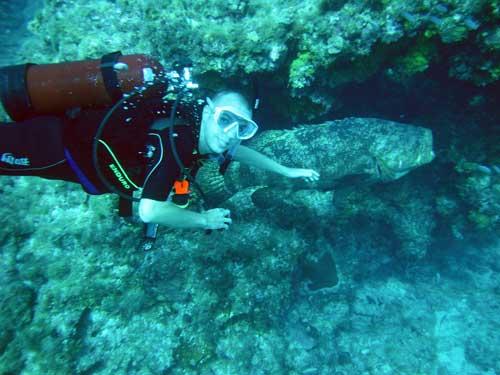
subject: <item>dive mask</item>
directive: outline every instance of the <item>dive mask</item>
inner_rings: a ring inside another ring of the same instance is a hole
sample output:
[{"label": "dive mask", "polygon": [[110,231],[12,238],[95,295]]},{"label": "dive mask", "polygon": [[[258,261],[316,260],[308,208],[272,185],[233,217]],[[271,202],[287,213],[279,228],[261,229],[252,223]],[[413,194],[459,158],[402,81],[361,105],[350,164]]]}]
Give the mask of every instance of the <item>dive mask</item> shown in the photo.
[{"label": "dive mask", "polygon": [[223,106],[219,107],[214,107],[214,119],[216,123],[225,134],[229,132],[236,128],[236,134],[237,138],[241,140],[245,140],[249,139],[255,135],[258,129],[258,125],[254,121],[235,112],[233,108],[228,106]]}]

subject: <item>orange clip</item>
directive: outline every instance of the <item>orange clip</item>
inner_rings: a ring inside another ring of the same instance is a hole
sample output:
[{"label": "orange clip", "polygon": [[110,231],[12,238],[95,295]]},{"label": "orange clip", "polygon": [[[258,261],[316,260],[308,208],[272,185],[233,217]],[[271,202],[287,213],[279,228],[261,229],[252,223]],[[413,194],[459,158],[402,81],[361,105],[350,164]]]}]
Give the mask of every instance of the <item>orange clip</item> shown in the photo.
[{"label": "orange clip", "polygon": [[177,194],[188,194],[192,192],[189,189],[189,181],[187,180],[176,180],[174,183],[174,187],[176,195]]}]

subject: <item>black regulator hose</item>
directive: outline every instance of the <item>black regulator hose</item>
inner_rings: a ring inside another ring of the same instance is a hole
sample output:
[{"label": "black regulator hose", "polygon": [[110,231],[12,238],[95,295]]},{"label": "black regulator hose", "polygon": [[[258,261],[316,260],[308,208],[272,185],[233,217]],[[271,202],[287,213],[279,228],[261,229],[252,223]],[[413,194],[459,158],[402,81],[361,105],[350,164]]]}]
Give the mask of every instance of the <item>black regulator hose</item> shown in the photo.
[{"label": "black regulator hose", "polygon": [[139,202],[141,199],[136,198],[117,189],[112,185],[105,176],[99,164],[98,157],[98,143],[100,142],[103,131],[114,111],[127,100],[129,100],[133,97],[140,93],[140,91],[136,91],[136,92],[130,95],[123,97],[114,104],[106,114],[102,120],[97,130],[93,140],[92,149],[92,159],[94,167],[98,176],[100,180],[103,184],[109,191],[118,195],[122,198],[129,200],[133,202]]},{"label": "black regulator hose", "polygon": [[177,152],[174,139],[174,133],[175,117],[178,105],[182,96],[183,92],[181,91],[177,96],[172,108],[170,116],[169,136],[170,144],[173,155],[175,160],[181,171],[181,173],[196,189],[201,197],[203,209],[206,210],[205,205],[206,200],[206,196],[203,191],[199,185],[191,175],[189,170],[184,166]]}]

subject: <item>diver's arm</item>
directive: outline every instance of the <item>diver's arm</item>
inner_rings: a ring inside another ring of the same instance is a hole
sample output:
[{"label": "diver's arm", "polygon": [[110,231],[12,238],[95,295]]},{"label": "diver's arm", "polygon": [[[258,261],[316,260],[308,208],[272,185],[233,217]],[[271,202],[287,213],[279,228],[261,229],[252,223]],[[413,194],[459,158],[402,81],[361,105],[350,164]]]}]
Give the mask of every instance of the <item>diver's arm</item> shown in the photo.
[{"label": "diver's arm", "polygon": [[139,216],[143,222],[164,225],[172,228],[183,229],[191,228],[198,229],[227,229],[232,220],[229,217],[229,210],[218,208],[210,210],[200,213],[179,207],[168,201],[163,202],[144,198],[139,202]]},{"label": "diver's arm", "polygon": [[202,214],[180,208],[169,202],[162,202],[144,198],[140,200],[139,209],[139,215],[142,221],[146,223],[151,223],[168,226],[168,227],[181,229],[182,228],[205,228],[206,222]]},{"label": "diver's arm", "polygon": [[277,173],[290,178],[302,178],[309,182],[313,182],[318,180],[320,176],[319,173],[312,169],[296,168],[292,168],[286,167],[280,164],[266,156],[250,148],[240,145],[236,150],[233,158],[237,161],[259,168],[265,170]]},{"label": "diver's arm", "polygon": [[280,164],[259,152],[245,146],[239,145],[236,150],[233,159],[239,162],[256,167],[257,168],[269,171],[280,174],[285,176],[289,176],[289,168],[286,167]]}]

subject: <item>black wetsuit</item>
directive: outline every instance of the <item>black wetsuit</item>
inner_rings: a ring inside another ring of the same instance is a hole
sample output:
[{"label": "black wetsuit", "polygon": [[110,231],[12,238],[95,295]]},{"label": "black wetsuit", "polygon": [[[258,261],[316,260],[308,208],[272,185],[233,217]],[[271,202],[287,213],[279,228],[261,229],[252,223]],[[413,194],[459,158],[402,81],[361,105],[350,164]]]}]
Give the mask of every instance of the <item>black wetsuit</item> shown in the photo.
[{"label": "black wetsuit", "polygon": [[[0,123],[0,175],[13,175],[36,176],[51,179],[56,179],[80,183],[89,194],[101,194],[110,192],[101,181],[96,172],[92,159],[92,143],[98,127],[107,110],[105,110],[84,110],[73,118],[52,116],[40,117],[17,123]],[[121,157],[127,159],[127,164],[136,167],[135,175],[139,178],[143,190],[142,197],[161,201],[166,200],[176,179],[181,178],[181,170],[174,157],[171,147],[168,127],[162,130],[147,130],[156,120],[169,118],[169,108],[152,100],[144,102],[133,110],[117,114],[113,120],[122,124],[116,128],[118,132],[116,144]],[[179,111],[174,132],[176,150],[184,167],[196,169],[201,159],[197,149],[199,124],[195,123],[199,117],[199,108]],[[142,132],[127,130],[127,120],[133,118],[144,123]]]}]

